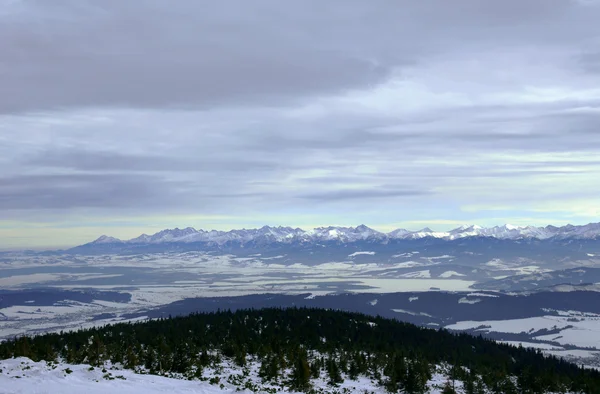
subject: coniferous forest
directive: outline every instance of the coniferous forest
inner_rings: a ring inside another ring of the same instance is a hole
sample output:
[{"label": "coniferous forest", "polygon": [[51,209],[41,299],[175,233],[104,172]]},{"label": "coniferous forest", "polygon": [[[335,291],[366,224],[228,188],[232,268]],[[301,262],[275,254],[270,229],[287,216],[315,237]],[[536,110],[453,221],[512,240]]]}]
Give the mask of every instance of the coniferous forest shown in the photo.
[{"label": "coniferous forest", "polygon": [[[263,309],[257,310],[224,311],[133,323],[124,323],[72,332],[65,332],[18,338],[0,343],[0,359],[22,356],[33,359],[50,361],[60,359],[72,364],[85,363],[100,367],[107,361],[144,373],[172,374],[191,379],[203,379],[203,369],[218,365],[226,358],[242,368],[250,360],[260,360],[260,377],[265,381],[278,381],[293,390],[312,392],[311,378],[326,377],[332,388],[346,378],[353,379],[363,376],[376,380],[390,392],[424,393],[435,365],[449,365],[452,380],[461,381],[465,393],[537,393],[562,392],[600,393],[600,372],[583,368],[554,357],[543,356],[539,351],[499,344],[485,338],[422,328],[394,320],[346,312],[318,309]],[[449,384],[443,391],[451,394],[454,390]]]}]

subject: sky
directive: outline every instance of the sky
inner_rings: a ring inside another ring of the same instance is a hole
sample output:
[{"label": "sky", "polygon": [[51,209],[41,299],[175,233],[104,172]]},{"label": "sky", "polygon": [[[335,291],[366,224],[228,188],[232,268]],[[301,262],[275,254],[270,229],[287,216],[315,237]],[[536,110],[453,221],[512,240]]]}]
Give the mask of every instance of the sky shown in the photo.
[{"label": "sky", "polygon": [[366,224],[383,232],[397,228],[446,230],[469,222],[487,226],[509,223],[514,225],[583,224],[600,220],[600,1],[590,0],[420,0],[309,0],[133,1],[111,0],[0,0],[0,248],[28,248],[77,245],[107,234],[125,239],[167,228],[192,226],[207,229],[251,228],[266,225],[316,226]]}]

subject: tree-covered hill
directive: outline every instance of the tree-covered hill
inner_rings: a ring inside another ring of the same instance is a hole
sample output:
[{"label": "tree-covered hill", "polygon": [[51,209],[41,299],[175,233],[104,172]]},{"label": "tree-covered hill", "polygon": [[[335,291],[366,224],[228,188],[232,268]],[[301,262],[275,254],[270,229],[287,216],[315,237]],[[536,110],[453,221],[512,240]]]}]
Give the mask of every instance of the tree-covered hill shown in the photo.
[{"label": "tree-covered hill", "polygon": [[133,323],[125,323],[79,331],[18,338],[0,344],[0,359],[22,356],[38,361],[61,359],[71,364],[84,363],[100,366],[107,360],[141,372],[162,374],[171,373],[182,377],[203,379],[202,370],[219,364],[225,359],[233,360],[241,369],[251,360],[261,361],[260,375],[265,382],[280,382],[292,390],[311,391],[311,379],[326,376],[332,387],[343,380],[365,376],[379,383],[391,392],[424,393],[434,365],[450,365],[449,379],[460,382],[466,393],[528,393],[573,392],[600,393],[600,372],[585,369],[556,358],[542,355],[539,351],[502,345],[483,338],[422,328],[394,320],[352,313],[320,309],[261,309],[232,312],[226,311]]}]

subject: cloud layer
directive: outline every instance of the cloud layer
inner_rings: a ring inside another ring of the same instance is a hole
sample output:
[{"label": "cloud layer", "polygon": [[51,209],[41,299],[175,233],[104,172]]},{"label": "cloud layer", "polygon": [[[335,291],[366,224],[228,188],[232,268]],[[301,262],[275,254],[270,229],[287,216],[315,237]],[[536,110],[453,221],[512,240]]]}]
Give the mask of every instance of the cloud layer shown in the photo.
[{"label": "cloud layer", "polygon": [[[600,4],[592,1],[391,1],[224,1],[213,4],[184,0],[177,3],[74,0],[55,1],[3,0],[0,5],[0,219],[0,246],[79,242],[80,228],[90,228],[85,237],[111,231],[115,235],[134,235],[140,228],[170,225],[223,228],[267,224],[313,225],[367,223],[382,228],[478,221],[481,225],[515,221],[536,224],[599,221],[600,125]],[[50,235],[55,228],[72,228],[74,240],[65,229]]]}]

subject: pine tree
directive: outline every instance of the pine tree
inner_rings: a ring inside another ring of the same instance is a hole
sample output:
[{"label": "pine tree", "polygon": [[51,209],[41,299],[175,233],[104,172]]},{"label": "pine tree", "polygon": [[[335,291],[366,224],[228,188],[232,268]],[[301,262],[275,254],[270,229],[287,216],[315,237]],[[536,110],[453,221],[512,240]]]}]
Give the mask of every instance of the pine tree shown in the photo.
[{"label": "pine tree", "polygon": [[99,367],[104,363],[104,358],[105,348],[103,343],[97,334],[93,336],[90,344],[88,345],[87,352],[87,360],[89,364],[94,366]]},{"label": "pine tree", "polygon": [[403,355],[397,353],[392,356],[388,358],[388,361],[384,369],[384,372],[388,378],[385,384],[387,390],[391,392],[396,392],[402,389],[404,389],[407,378],[407,368],[404,357]]},{"label": "pine tree", "polygon": [[133,347],[129,346],[127,349],[126,357],[126,361],[125,368],[134,370],[139,364],[137,353]]},{"label": "pine tree", "polygon": [[279,375],[279,363],[278,359],[276,355],[270,355],[266,357],[268,358],[262,360],[261,366],[259,370],[259,378],[260,376],[264,382],[271,381],[276,381]]},{"label": "pine tree", "polygon": [[[419,328],[406,323],[347,312],[293,308],[211,313],[134,323],[126,323],[65,333],[22,337],[0,343],[0,357],[26,356],[36,360],[60,357],[71,363],[89,362],[99,366],[105,359],[134,369],[141,363],[152,372],[181,372],[188,375],[202,367],[220,364],[223,356],[231,353],[231,358],[242,364],[242,354],[262,360],[261,376],[277,379],[283,368],[299,372],[296,377],[301,383],[306,375],[306,364],[300,368],[299,359],[305,358],[311,375],[316,378],[326,369],[331,385],[341,384],[343,373],[353,376],[366,375],[395,391],[420,393],[431,375],[430,364],[443,364],[455,365],[449,375],[450,381],[463,380],[465,394],[482,394],[486,391],[507,394],[516,392],[530,394],[567,391],[590,393],[600,392],[600,373],[528,349],[499,345],[488,339]],[[468,365],[468,374],[462,369]]]},{"label": "pine tree", "polygon": [[305,391],[310,387],[310,369],[307,358],[307,354],[305,350],[301,349],[296,353],[296,358],[293,367],[290,378],[291,387],[298,390]]},{"label": "pine tree", "polygon": [[475,391],[475,383],[476,377],[473,373],[472,369],[470,369],[468,373],[467,373],[463,382],[463,389],[465,394],[476,394]]},{"label": "pine tree", "polygon": [[421,394],[427,392],[427,383],[431,376],[430,370],[428,365],[424,361],[416,359],[408,363],[407,373],[404,382],[404,388],[407,394]]},{"label": "pine tree", "polygon": [[350,363],[348,370],[348,375],[349,379],[354,380],[356,380],[358,377],[360,371],[358,365],[355,360],[352,360]]},{"label": "pine tree", "polygon": [[456,391],[453,385],[450,381],[446,381],[446,382],[441,393],[444,394],[456,394]]},{"label": "pine tree", "polygon": [[330,356],[327,361],[327,370],[329,377],[329,385],[336,386],[344,381],[341,375],[338,364],[337,363],[333,356]]}]

